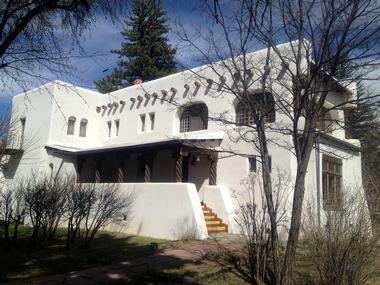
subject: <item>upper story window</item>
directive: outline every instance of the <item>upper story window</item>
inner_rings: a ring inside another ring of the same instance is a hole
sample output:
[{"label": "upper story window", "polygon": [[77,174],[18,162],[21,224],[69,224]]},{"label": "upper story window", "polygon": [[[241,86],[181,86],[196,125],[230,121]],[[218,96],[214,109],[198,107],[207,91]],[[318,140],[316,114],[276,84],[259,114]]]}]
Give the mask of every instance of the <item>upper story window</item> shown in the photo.
[{"label": "upper story window", "polygon": [[194,104],[186,107],[184,111],[182,113],[180,117],[180,132],[189,132],[199,130],[203,130],[208,128],[208,110],[207,106],[203,103],[197,103],[199,104]]},{"label": "upper story window", "polygon": [[145,114],[141,114],[140,117],[140,132],[145,132]]},{"label": "upper story window", "polygon": [[120,120],[118,119],[114,121],[115,123],[115,136],[118,136],[119,134],[119,132]]},{"label": "upper story window", "polygon": [[80,127],[79,136],[82,137],[86,137],[86,135],[87,123],[88,123],[87,119],[82,119],[80,122]]},{"label": "upper story window", "polygon": [[107,125],[108,137],[111,137],[111,133],[112,123],[111,121],[107,121]]},{"label": "upper story window", "polygon": [[275,114],[276,116],[275,107],[275,102],[272,94],[268,92],[263,93],[251,94],[250,93],[249,97],[242,100],[237,104],[236,109],[236,123],[242,125],[254,125],[254,110],[259,117],[263,117],[264,121],[270,123],[275,122]]},{"label": "upper story window", "polygon": [[155,126],[155,113],[153,112],[151,113],[149,113],[150,123],[150,131],[153,131]]},{"label": "upper story window", "polygon": [[69,117],[68,122],[67,135],[74,135],[75,126],[76,118],[74,116],[70,116],[72,117]]},{"label": "upper story window", "polygon": [[325,210],[335,210],[339,209],[342,195],[341,196],[342,172],[342,160],[327,155],[323,155],[322,162],[322,177],[323,199],[323,206]]}]

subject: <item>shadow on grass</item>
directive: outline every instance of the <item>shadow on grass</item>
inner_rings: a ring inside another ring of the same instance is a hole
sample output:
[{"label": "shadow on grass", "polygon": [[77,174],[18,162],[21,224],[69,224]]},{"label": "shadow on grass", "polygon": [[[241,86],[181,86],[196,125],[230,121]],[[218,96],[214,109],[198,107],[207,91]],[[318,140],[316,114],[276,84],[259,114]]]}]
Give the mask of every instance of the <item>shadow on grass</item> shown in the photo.
[{"label": "shadow on grass", "polygon": [[[57,284],[80,279],[96,279],[96,284],[180,284],[185,280],[196,276],[196,270],[181,269],[188,261],[162,254],[154,254],[150,245],[151,241],[158,243],[160,248],[171,245],[168,241],[136,236],[129,236],[120,233],[102,232],[97,235],[90,249],[84,249],[79,247],[65,248],[65,229],[60,229],[56,239],[47,243],[42,247],[30,247],[29,240],[30,229],[24,227],[20,232],[20,237],[16,246],[6,250],[1,247],[0,262],[0,282],[32,278],[36,283]],[[198,284],[195,279],[189,284]],[[177,268],[172,272],[167,272],[172,268]]]}]

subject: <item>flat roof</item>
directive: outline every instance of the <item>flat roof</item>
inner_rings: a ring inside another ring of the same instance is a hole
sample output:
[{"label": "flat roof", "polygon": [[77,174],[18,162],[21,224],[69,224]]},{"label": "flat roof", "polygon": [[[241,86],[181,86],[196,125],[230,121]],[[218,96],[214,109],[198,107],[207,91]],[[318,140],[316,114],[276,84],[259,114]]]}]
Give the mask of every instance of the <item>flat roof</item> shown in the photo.
[{"label": "flat roof", "polygon": [[132,143],[116,144],[85,148],[81,148],[74,146],[59,144],[46,144],[45,148],[54,150],[62,153],[66,153],[78,155],[86,154],[99,153],[107,151],[116,151],[138,149],[142,149],[152,147],[161,147],[179,145],[183,144],[192,146],[195,143],[218,141],[223,139],[223,132],[210,132],[199,131],[195,132],[185,133],[174,137],[165,139],[147,142],[139,143]]}]

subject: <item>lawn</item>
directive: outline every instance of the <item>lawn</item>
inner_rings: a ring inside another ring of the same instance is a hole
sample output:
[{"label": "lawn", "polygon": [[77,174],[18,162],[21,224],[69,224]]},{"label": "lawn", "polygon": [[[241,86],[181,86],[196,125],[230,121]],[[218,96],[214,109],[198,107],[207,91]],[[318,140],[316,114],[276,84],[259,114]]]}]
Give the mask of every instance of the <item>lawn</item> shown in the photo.
[{"label": "lawn", "polygon": [[[123,261],[132,261],[139,257],[147,256],[153,254],[148,244],[155,242],[159,243],[160,250],[178,248],[188,243],[180,241],[172,242],[137,236],[131,236],[119,233],[100,232],[95,239],[91,250],[74,247],[69,250],[65,249],[64,230],[60,231],[57,239],[40,248],[30,248],[26,236],[30,233],[26,227],[21,231],[21,238],[18,247],[6,251],[2,250],[0,256],[0,282],[10,280],[65,273],[98,266],[111,264]],[[167,264],[160,264],[159,268],[152,268],[132,277],[128,282],[119,284],[180,284],[184,283],[217,285],[222,284],[247,284],[237,276],[236,272],[206,257],[196,262],[184,262],[174,267]],[[306,245],[301,243],[297,253],[295,272],[296,284],[311,284],[317,274],[310,260],[305,257]],[[377,240],[376,249],[376,257],[374,261],[374,271],[368,283],[370,285],[380,284],[380,240]],[[380,232],[380,213],[374,216],[374,228],[377,236]]]},{"label": "lawn", "polygon": [[129,260],[138,257],[149,255],[151,254],[151,250],[147,245],[153,242],[164,243],[164,241],[155,239],[137,236],[131,236],[119,233],[101,232],[97,235],[92,246],[91,250],[77,247],[74,247],[69,250],[65,249],[65,242],[64,237],[65,233],[64,229],[59,231],[57,239],[48,243],[42,247],[31,248],[27,237],[30,233],[29,228],[23,228],[20,232],[20,240],[17,246],[8,250],[1,249],[0,260],[0,282],[15,279],[21,279],[39,276],[50,275],[79,270],[86,268],[110,264],[121,261]]}]

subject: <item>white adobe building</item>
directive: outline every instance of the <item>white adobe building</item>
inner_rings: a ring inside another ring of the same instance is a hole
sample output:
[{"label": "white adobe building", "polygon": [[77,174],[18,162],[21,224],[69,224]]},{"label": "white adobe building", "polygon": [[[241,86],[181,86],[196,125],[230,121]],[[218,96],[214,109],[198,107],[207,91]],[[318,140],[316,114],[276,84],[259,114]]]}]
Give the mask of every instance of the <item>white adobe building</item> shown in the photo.
[{"label": "white adobe building", "polygon": [[[120,230],[129,233],[176,240],[184,231],[195,230],[199,238],[208,238],[208,232],[226,230],[236,234],[239,230],[234,220],[245,189],[242,181],[259,167],[254,156],[255,150],[245,142],[233,143],[230,137],[231,128],[208,118],[213,114],[227,114],[231,120],[247,120],[247,112],[236,102],[235,97],[219,88],[222,84],[234,85],[232,77],[218,75],[207,65],[192,70],[178,73],[148,82],[132,86],[107,94],[101,94],[95,91],[61,82],[55,81],[13,97],[12,115],[18,126],[19,149],[23,150],[21,156],[10,155],[3,173],[5,180],[13,181],[27,177],[33,173],[57,176],[72,173],[77,175],[77,182],[120,183],[123,191],[133,191],[137,194],[131,223]],[[318,145],[310,160],[307,177],[307,199],[318,204],[320,212],[326,208],[338,190],[333,185],[349,184],[361,185],[361,162],[359,140],[347,139],[343,130],[338,129],[319,138]],[[295,176],[296,159],[291,152],[276,145],[269,145],[272,168],[286,170],[292,180]],[[356,97],[355,89],[341,88],[336,91],[330,92],[326,104],[338,104]],[[279,60],[273,58],[270,76],[286,82],[286,74],[280,79],[281,70]],[[266,52],[262,50],[248,55],[256,67],[260,65]],[[276,110],[268,122],[286,124],[289,119]],[[203,213],[201,202],[205,203],[219,219],[208,220],[213,216]],[[253,156],[226,155],[216,150],[228,149]],[[344,118],[344,110],[338,110],[333,115],[337,118]],[[291,143],[291,137],[283,135],[278,140]],[[252,93],[261,94],[260,86],[252,86]],[[289,49],[289,43],[278,47],[285,53]],[[229,74],[220,69],[218,74]]]}]

